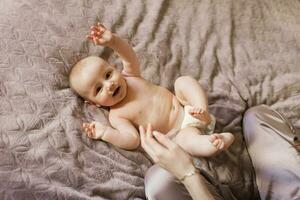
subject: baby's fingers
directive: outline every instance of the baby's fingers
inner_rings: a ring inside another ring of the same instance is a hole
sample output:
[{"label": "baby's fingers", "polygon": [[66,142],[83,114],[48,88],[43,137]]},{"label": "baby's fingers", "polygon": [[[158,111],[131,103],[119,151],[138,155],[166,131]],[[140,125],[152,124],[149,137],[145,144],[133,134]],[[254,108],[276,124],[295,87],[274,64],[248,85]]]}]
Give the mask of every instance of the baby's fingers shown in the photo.
[{"label": "baby's fingers", "polygon": [[106,27],[102,24],[99,22],[98,21],[97,26],[101,28],[99,29],[105,29],[106,31]]},{"label": "baby's fingers", "polygon": [[101,30],[99,31],[91,31],[91,35],[94,36],[98,37],[102,36],[102,35],[105,31],[106,30]]},{"label": "baby's fingers", "polygon": [[89,123],[83,123],[82,126],[82,128],[87,128],[89,125]]},{"label": "baby's fingers", "polygon": [[95,31],[99,32],[100,31],[100,27],[96,26],[91,26],[90,29],[91,31]]},{"label": "baby's fingers", "polygon": [[102,25],[101,24],[98,26],[99,25],[95,26],[91,26],[90,29],[92,31],[99,32],[103,31],[101,32],[105,32],[106,28]]},{"label": "baby's fingers", "polygon": [[94,36],[90,35],[86,35],[86,38],[89,40],[93,40]]},{"label": "baby's fingers", "polygon": [[88,129],[87,133],[88,137],[93,138],[95,138],[95,128],[92,127]]}]

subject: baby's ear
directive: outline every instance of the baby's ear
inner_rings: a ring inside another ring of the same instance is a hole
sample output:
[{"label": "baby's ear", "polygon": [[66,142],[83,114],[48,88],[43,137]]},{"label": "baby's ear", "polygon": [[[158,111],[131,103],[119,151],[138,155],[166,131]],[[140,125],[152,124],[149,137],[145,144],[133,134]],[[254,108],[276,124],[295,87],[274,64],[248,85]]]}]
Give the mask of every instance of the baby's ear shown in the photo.
[{"label": "baby's ear", "polygon": [[86,100],[85,99],[84,103],[90,105],[94,105],[96,104],[90,101]]},{"label": "baby's ear", "polygon": [[116,64],[111,64],[111,65],[115,70],[116,68]]},{"label": "baby's ear", "polygon": [[85,100],[84,103],[85,103],[89,105],[93,105],[99,108],[102,106],[98,104],[96,104],[93,102]]}]

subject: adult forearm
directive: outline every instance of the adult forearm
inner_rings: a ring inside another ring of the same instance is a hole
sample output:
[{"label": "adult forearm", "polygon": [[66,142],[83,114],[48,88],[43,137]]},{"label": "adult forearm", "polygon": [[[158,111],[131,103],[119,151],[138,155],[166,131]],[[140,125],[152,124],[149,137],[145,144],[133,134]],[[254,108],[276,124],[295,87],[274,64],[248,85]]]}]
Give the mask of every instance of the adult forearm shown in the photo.
[{"label": "adult forearm", "polygon": [[213,200],[215,199],[208,189],[204,180],[203,181],[203,177],[198,173],[195,174],[195,175],[188,177],[186,177],[183,182],[183,183],[189,192],[193,199],[194,200]]},{"label": "adult forearm", "polygon": [[136,149],[139,146],[140,142],[139,137],[134,135],[135,134],[127,133],[121,133],[119,130],[109,127],[105,130],[104,134],[101,139],[104,141],[105,141],[119,147],[123,149],[130,150]]}]

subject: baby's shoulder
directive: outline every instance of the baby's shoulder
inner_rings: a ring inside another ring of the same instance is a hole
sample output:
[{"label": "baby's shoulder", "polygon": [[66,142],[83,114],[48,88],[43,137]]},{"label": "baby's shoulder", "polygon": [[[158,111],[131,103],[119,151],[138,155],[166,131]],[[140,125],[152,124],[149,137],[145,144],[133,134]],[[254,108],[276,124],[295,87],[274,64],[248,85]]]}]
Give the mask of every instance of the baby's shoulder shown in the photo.
[{"label": "baby's shoulder", "polygon": [[124,113],[126,113],[126,105],[123,105],[121,106],[110,108],[109,115],[109,117],[118,118],[124,117]]},{"label": "baby's shoulder", "polygon": [[130,122],[130,118],[128,114],[130,113],[124,111],[126,110],[122,109],[125,107],[121,107],[123,108],[113,109],[109,112],[109,119],[110,123],[118,122],[125,120],[127,121],[128,119]]}]

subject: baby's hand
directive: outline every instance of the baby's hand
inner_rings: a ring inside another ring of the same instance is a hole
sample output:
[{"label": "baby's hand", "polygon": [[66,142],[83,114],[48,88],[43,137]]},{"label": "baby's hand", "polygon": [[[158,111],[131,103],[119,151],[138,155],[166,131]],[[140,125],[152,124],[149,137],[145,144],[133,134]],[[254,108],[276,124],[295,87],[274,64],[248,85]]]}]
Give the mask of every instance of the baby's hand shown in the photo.
[{"label": "baby's hand", "polygon": [[104,133],[107,128],[107,126],[100,124],[102,123],[97,122],[94,122],[90,123],[83,123],[83,125],[82,126],[85,132],[88,136],[89,137],[93,139],[101,139],[103,137]]},{"label": "baby's hand", "polygon": [[112,33],[104,27],[105,26],[98,22],[96,26],[92,26],[90,27],[90,31],[89,35],[85,36],[88,37],[86,38],[94,42],[94,44],[101,45],[106,45],[112,42]]},{"label": "baby's hand", "polygon": [[209,113],[207,111],[200,108],[193,107],[194,108],[192,108],[189,110],[189,114],[193,116],[194,118],[198,119],[203,122],[205,126],[209,124],[211,122],[211,118]]}]

